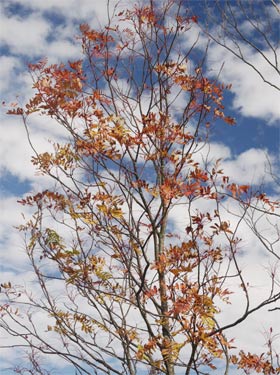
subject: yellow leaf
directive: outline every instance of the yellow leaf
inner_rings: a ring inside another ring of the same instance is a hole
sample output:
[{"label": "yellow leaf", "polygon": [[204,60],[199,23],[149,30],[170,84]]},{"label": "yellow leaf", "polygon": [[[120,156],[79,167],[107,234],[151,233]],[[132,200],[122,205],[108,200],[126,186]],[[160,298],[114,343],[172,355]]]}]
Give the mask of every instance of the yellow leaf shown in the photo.
[{"label": "yellow leaf", "polygon": [[91,225],[95,225],[97,222],[96,220],[92,219],[93,218],[89,216],[91,215],[84,215],[83,220],[84,222]]},{"label": "yellow leaf", "polygon": [[104,213],[105,214],[109,213],[108,212],[107,206],[103,203],[99,205],[97,205],[98,210]]},{"label": "yellow leaf", "polygon": [[113,217],[117,219],[121,219],[123,217],[123,213],[121,209],[116,208],[112,208],[110,212],[112,216]]},{"label": "yellow leaf", "polygon": [[207,328],[209,329],[213,329],[215,327],[215,323],[213,319],[210,317],[202,317],[201,319],[203,324],[206,325]]}]

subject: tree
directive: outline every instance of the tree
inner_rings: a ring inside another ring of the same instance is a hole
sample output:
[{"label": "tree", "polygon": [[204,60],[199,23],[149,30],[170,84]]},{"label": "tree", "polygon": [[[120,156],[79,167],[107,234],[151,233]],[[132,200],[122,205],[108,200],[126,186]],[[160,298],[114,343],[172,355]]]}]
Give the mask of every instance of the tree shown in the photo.
[{"label": "tree", "polygon": [[[64,65],[48,65],[45,59],[29,66],[34,82],[35,94],[26,106],[11,109],[9,113],[21,116],[29,137],[28,120],[37,113],[54,120],[66,130],[64,142],[53,142],[53,152],[38,153],[29,136],[34,154],[32,161],[40,173],[54,180],[54,187],[23,198],[20,204],[33,207],[33,216],[18,229],[24,233],[26,252],[36,279],[33,291],[6,281],[1,287],[6,300],[1,307],[1,327],[11,335],[21,338],[18,344],[30,348],[34,372],[47,373],[40,367],[36,355],[56,356],[69,363],[78,374],[168,374],[183,373],[187,375],[213,373],[218,368],[228,375],[230,366],[266,374],[276,374],[280,369],[270,341],[271,353],[258,355],[234,350],[234,342],[226,336],[229,329],[240,324],[255,312],[279,300],[280,294],[276,276],[271,278],[271,291],[258,305],[251,301],[250,288],[240,264],[239,252],[243,242],[238,236],[240,225],[254,212],[260,212],[273,219],[277,214],[280,202],[272,202],[266,195],[247,186],[231,182],[221,169],[219,161],[202,164],[196,157],[207,142],[210,126],[216,121],[218,126],[234,125],[234,119],[224,114],[223,93],[227,88],[204,76],[203,61],[191,68],[192,48],[185,50],[184,41],[197,19],[185,13],[183,2],[169,0],[160,4],[152,0],[147,5],[124,10],[116,8],[105,29],[95,30],[84,24],[80,27],[84,58]],[[232,293],[241,293],[239,315],[229,320],[222,313],[230,305]],[[226,205],[231,205],[241,217],[236,222],[230,222]],[[180,225],[173,224],[178,213],[182,216]]]}]

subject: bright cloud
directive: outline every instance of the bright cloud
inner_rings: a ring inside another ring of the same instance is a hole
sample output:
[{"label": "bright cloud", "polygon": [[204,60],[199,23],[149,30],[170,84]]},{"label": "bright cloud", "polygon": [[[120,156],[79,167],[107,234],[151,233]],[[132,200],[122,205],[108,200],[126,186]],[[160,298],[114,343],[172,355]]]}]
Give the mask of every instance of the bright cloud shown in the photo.
[{"label": "bright cloud", "polygon": [[45,45],[45,39],[51,29],[51,28],[47,21],[41,16],[37,14],[32,14],[26,18],[22,18],[18,16],[5,16],[2,8],[1,25],[1,29],[0,40],[3,45],[9,48],[10,53],[17,55],[18,54],[28,56],[31,58],[46,52],[44,49]]},{"label": "bright cloud", "polygon": [[1,67],[0,74],[0,91],[1,93],[5,92],[10,88],[13,83],[13,79],[15,74],[15,70],[20,67],[20,60],[12,56],[4,56],[4,55],[0,57],[0,63]]},{"label": "bright cloud", "polygon": [[[233,105],[234,109],[240,112],[243,116],[248,117],[260,118],[266,121],[267,125],[275,124],[280,118],[280,108],[279,104],[280,98],[280,94],[276,89],[272,89],[267,83],[263,82],[261,78],[251,67],[247,66],[239,59],[223,48],[212,43],[211,48],[209,48],[208,63],[210,69],[216,73],[221,69],[220,79],[225,83],[233,85],[231,90],[234,94]],[[280,78],[276,71],[257,53],[248,51],[250,61],[263,75],[268,81],[273,82],[280,87]],[[270,60],[273,58],[272,52],[264,51]]]},{"label": "bright cloud", "polygon": [[[272,181],[272,176],[268,173],[268,157],[265,150],[252,148],[244,152],[232,159],[226,159],[222,165],[227,176],[232,176],[232,180],[241,184],[260,185],[266,182]],[[270,156],[270,162],[274,165],[276,161],[274,156]]]}]

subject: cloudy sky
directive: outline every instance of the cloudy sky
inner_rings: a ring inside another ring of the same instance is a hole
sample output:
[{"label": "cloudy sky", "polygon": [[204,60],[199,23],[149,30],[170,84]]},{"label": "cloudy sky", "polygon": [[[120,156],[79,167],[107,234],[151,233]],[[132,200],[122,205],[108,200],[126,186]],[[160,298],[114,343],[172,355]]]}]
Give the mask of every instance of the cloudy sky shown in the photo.
[{"label": "cloudy sky", "polygon": [[[279,174],[279,146],[280,100],[279,91],[262,81],[260,77],[255,71],[221,47],[211,43],[208,51],[207,62],[208,76],[215,76],[222,66],[220,78],[225,84],[232,83],[231,93],[226,96],[227,113],[236,118],[236,126],[215,128],[211,141],[210,148],[211,158],[222,158],[225,173],[230,175],[241,184],[263,185],[274,199],[280,194],[279,184],[275,183],[271,172]],[[94,27],[98,27],[106,22],[107,14],[106,5],[107,1],[79,0],[0,0],[0,86],[1,102],[10,103],[16,101],[23,104],[32,94],[32,82],[26,65],[47,55],[49,63],[63,62],[81,57],[81,49],[77,39],[79,23],[87,22]],[[19,118],[5,115],[6,109],[4,103],[1,108],[0,137],[0,249],[1,281],[14,280],[19,284],[33,277],[24,254],[22,240],[14,227],[23,221],[21,214],[23,208],[16,203],[24,194],[40,189],[47,184],[41,176],[36,176],[35,170],[30,161],[32,151],[28,143],[24,127]],[[253,235],[249,235],[244,227],[247,255],[243,261],[257,290],[264,290],[266,286],[265,265],[272,261],[263,255],[260,247]],[[239,342],[248,350],[262,349],[263,341],[258,345],[258,337],[271,326],[276,327],[279,317],[279,310],[277,319],[277,313],[259,314],[239,330]],[[61,131],[39,116],[32,124],[32,140],[38,150],[46,150],[50,148],[49,139],[62,136]],[[280,76],[258,53],[245,46],[248,57],[266,77],[280,87]],[[15,361],[21,360],[16,351],[8,350],[2,353],[3,357],[0,367],[6,375],[12,374],[10,370]],[[193,33],[187,43],[191,44],[199,31],[198,26],[194,25]],[[180,213],[174,213],[174,222],[180,225]],[[265,51],[269,59],[273,60],[272,51]],[[272,18],[277,16],[276,10],[271,9]],[[256,251],[253,256],[250,251],[253,247]],[[202,35],[200,45],[205,42]],[[277,343],[280,353],[280,339]]]}]

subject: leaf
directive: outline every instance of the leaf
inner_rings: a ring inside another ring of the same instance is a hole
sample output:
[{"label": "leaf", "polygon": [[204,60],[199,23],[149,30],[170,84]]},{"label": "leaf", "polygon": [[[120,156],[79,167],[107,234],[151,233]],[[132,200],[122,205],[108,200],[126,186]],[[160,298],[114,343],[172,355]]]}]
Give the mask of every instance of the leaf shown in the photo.
[{"label": "leaf", "polygon": [[110,214],[111,214],[113,218],[118,219],[122,219],[123,217],[123,213],[121,209],[119,208],[113,207],[115,208],[110,209]]},{"label": "leaf", "polygon": [[208,329],[212,330],[215,326],[215,321],[213,320],[214,319],[208,316],[202,316],[201,318],[203,325],[205,325],[207,328]]}]

